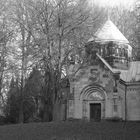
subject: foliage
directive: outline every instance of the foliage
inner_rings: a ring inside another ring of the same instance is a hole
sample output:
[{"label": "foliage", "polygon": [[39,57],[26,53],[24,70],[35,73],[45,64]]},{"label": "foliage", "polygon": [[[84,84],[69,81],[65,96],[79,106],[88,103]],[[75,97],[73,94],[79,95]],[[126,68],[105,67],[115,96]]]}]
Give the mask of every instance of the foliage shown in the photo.
[{"label": "foliage", "polygon": [[19,101],[20,103],[19,96],[20,98],[19,94],[20,96],[19,91],[19,89],[17,81],[13,81],[15,80],[12,78],[9,91],[8,94],[7,104],[6,105],[4,110],[6,118],[6,122],[9,123],[7,122],[13,123],[17,123],[18,119],[19,111]]},{"label": "foliage", "polygon": [[[41,79],[42,77],[39,71],[34,68],[32,72],[31,72],[29,77],[26,81],[26,83],[24,87],[23,102],[23,108],[24,122],[28,122],[31,118],[37,117],[38,114],[36,114],[38,108],[38,104],[37,104],[40,97],[42,86],[42,82],[43,80]],[[16,81],[12,78],[8,94],[7,105],[6,103],[5,113],[7,121],[7,122],[16,123],[18,122],[19,116],[20,104],[21,100],[20,91],[20,87],[17,79]]]},{"label": "foliage", "polygon": [[118,117],[111,117],[109,118],[104,119],[107,121],[117,122],[122,121],[122,118]]}]

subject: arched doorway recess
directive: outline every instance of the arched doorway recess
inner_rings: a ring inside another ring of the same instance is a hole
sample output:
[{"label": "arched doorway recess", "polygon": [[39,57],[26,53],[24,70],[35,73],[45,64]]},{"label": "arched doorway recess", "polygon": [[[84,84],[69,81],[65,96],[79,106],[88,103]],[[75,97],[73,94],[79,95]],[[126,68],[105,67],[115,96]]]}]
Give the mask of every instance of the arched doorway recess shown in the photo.
[{"label": "arched doorway recess", "polygon": [[84,88],[83,89],[80,95],[80,99],[82,102],[82,117],[85,119],[97,121],[99,121],[105,117],[105,105],[107,97],[106,93],[103,87],[99,85],[89,85]]}]

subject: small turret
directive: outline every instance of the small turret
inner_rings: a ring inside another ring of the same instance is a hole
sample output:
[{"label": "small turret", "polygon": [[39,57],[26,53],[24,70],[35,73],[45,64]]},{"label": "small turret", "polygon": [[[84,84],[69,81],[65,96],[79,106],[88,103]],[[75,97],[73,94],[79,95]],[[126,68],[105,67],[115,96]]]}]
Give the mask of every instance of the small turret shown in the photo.
[{"label": "small turret", "polygon": [[115,25],[112,23],[113,22],[109,20],[102,26],[103,27],[98,29],[94,36],[94,38],[90,39],[87,45],[86,44],[86,48],[91,48],[91,46],[93,47],[92,50],[96,50],[100,56],[102,56],[113,68],[122,69],[128,69],[129,67],[129,63],[131,59],[132,50],[131,46],[130,46],[128,41]]}]

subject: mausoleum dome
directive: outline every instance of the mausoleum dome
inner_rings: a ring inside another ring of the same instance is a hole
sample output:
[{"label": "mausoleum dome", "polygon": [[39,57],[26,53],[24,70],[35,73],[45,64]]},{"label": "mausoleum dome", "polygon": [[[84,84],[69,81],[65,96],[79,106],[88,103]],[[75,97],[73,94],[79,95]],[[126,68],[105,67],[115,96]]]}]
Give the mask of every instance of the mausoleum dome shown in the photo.
[{"label": "mausoleum dome", "polygon": [[95,32],[94,37],[90,38],[86,46],[88,49],[88,46],[91,46],[92,51],[93,49],[94,51],[95,47],[99,55],[107,61],[112,67],[122,69],[128,69],[129,63],[130,59],[131,61],[132,53],[132,48],[129,44],[129,42],[125,37],[119,30],[112,21],[108,19],[102,27],[98,29],[96,33]]},{"label": "mausoleum dome", "polygon": [[88,41],[92,41],[93,39],[98,42],[110,42],[110,41],[126,44],[130,43],[129,42],[125,37],[119,30],[111,20],[107,20],[103,26],[97,30],[98,31],[94,34],[94,38],[92,38]]}]

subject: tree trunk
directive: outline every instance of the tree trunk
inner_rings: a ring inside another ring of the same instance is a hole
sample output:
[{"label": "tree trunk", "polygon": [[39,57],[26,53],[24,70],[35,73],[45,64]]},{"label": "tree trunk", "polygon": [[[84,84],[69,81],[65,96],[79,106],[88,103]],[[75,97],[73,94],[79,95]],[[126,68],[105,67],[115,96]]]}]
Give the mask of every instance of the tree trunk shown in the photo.
[{"label": "tree trunk", "polygon": [[62,121],[66,120],[66,104],[63,104],[59,102],[58,102],[54,104],[53,115],[53,121]]},{"label": "tree trunk", "polygon": [[57,102],[55,102],[53,106],[53,121],[60,121],[61,119],[61,103]]},{"label": "tree trunk", "polygon": [[24,122],[24,118],[23,105],[23,101],[24,101],[23,97],[23,93],[24,81],[24,76],[23,67],[23,63],[22,66],[22,70],[21,83],[20,96],[20,102],[19,106],[20,104],[19,111],[19,123],[23,123]]},{"label": "tree trunk", "polygon": [[45,103],[44,103],[43,116],[43,122],[49,122],[49,112],[48,109],[49,111],[49,106]]},{"label": "tree trunk", "polygon": [[43,122],[47,122],[52,121],[52,112],[53,108],[52,110],[52,105],[44,101],[43,106]]},{"label": "tree trunk", "polygon": [[23,123],[24,121],[23,106],[23,99],[21,99],[19,111],[19,123]]}]

